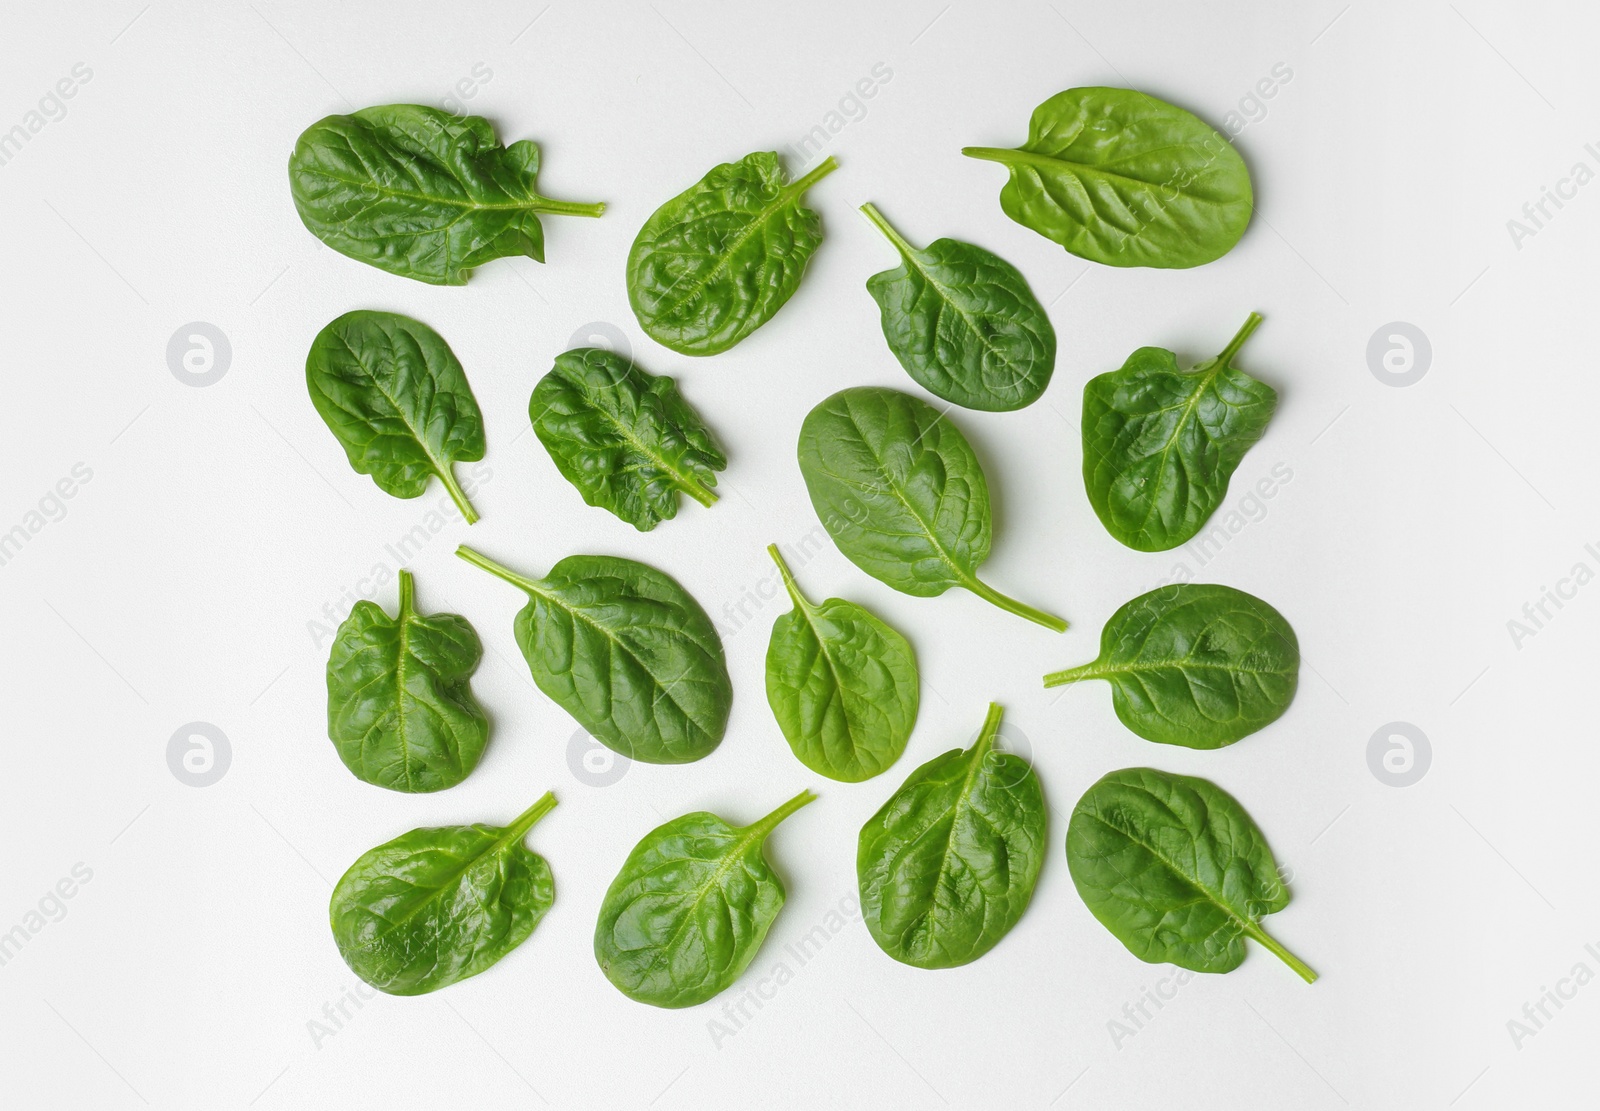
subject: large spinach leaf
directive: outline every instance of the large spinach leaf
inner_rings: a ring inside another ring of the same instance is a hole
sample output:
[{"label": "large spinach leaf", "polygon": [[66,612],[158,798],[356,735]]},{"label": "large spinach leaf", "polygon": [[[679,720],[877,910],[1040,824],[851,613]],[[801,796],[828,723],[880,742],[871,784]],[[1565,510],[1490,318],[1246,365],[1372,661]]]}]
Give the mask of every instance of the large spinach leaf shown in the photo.
[{"label": "large spinach leaf", "polygon": [[1249,815],[1234,798],[1207,780],[1145,768],[1130,768],[1110,773],[1091,786],[1077,804],[1070,819],[1066,843],[1068,866],[1077,890],[1093,915],[1138,958],[1149,963],[1169,962],[1194,971],[1224,973],[1236,968],[1246,957],[1246,938],[1255,939],[1309,983],[1318,975],[1263,930],[1260,919],[1287,906],[1290,897],[1265,838]]},{"label": "large spinach leaf", "polygon": [[1147,740],[1202,749],[1229,745],[1273,722],[1288,709],[1297,687],[1300,657],[1296,635],[1284,616],[1264,601],[1231,587],[1209,584],[1171,584],[1139,596],[1118,609],[1102,630],[1100,657],[1088,664],[1044,676],[1046,688],[1089,679],[1104,679],[1112,685],[1115,713],[1130,730]]},{"label": "large spinach leaf", "polygon": [[391,995],[419,995],[483,972],[527,939],[554,901],[554,883],[548,863],[523,844],[527,831],[557,804],[553,794],[547,793],[506,828],[480,824],[416,829],[363,854],[338,881],[330,902],[330,924],[342,958],[361,980]]},{"label": "large spinach leaf", "polygon": [[1084,480],[1090,502],[1112,537],[1141,552],[1169,550],[1193,538],[1225,498],[1230,480],[1246,452],[1261,438],[1277,404],[1275,390],[1231,366],[1233,358],[1263,319],[1254,312],[1220,355],[1182,373],[1172,352],[1159,347],[1136,349],[1121,369],[1092,378],[1084,387],[1082,434]]},{"label": "large spinach leaf", "polygon": [[363,781],[398,791],[429,792],[451,787],[465,779],[477,765],[488,739],[489,722],[470,691],[469,681],[481,658],[483,647],[468,620],[455,614],[419,614],[414,607],[412,574],[399,570],[399,613],[392,620],[376,602],[359,600],[338,630],[326,669],[329,735],[346,767]]},{"label": "large spinach leaf", "polygon": [[603,349],[587,348],[564,352],[532,392],[529,410],[533,428],[563,476],[575,486],[589,505],[602,507],[644,532],[677,514],[680,490],[708,507],[715,502],[716,472],[726,468],[726,458],[698,414],[684,401],[671,377],[650,375],[623,356]]},{"label": "large spinach leaf", "polygon": [[1001,594],[976,578],[976,570],[988,556],[993,534],[987,482],[970,444],[949,420],[920,399],[882,387],[855,387],[832,395],[814,408],[803,423],[798,446],[799,463],[814,509],[841,552],[868,574],[907,594],[928,597],[960,585],[1003,609],[1060,632],[1067,622]]},{"label": "large spinach leaf", "polygon": [[979,410],[1004,411],[1022,408],[1036,400],[1048,385],[1055,363],[1056,337],[1046,313],[1018,270],[1006,261],[977,245],[946,238],[919,250],[903,239],[871,203],[861,209],[903,256],[902,266],[870,276],[866,287],[880,307],[883,333],[892,352],[915,381],[945,401]]},{"label": "large spinach leaf", "polygon": [[290,188],[303,223],[315,236],[340,253],[398,275],[440,285],[465,285],[474,267],[503,256],[522,255],[543,262],[544,242],[539,213],[599,217],[606,205],[556,201],[538,193],[539,148],[527,139],[502,148],[489,121],[477,116],[458,117],[435,108],[403,104],[367,108],[350,115],[331,115],[308,128],[299,138],[289,163]]},{"label": "large spinach leaf", "polygon": [[815,606],[803,594],[775,544],[767,549],[776,563],[795,609],[775,620],[766,659],[766,690],[775,717],[795,755],[810,769],[836,780],[858,783],[889,768],[903,753],[916,719],[919,700],[919,675],[913,649],[904,636],[858,604],[832,597]]},{"label": "large spinach leaf", "polygon": [[867,926],[877,944],[894,959],[922,968],[947,968],[969,963],[990,950],[1020,919],[1031,899],[1045,853],[1047,810],[1037,775],[1023,758],[993,750],[1003,711],[992,703],[976,743],[969,749],[948,751],[918,768],[860,831],[857,862],[861,904]]},{"label": "large spinach leaf", "polygon": [[817,797],[807,789],[752,825],[737,828],[709,811],[686,814],[651,831],[635,846],[604,897],[594,936],[595,958],[606,977],[629,998],[660,1007],[679,1008],[706,1002],[735,982],[751,962],[786,899],[784,886],[765,859],[763,847],[768,836],[788,816]]},{"label": "large spinach leaf", "polygon": [[307,384],[313,404],[345,450],[351,465],[358,473],[369,474],[380,489],[398,498],[420,497],[431,474],[438,477],[469,524],[479,518],[453,474],[453,462],[482,460],[486,448],[482,416],[459,361],[439,334],[422,322],[393,313],[358,310],[339,316],[322,329],[313,342],[306,363]]},{"label": "large spinach leaf", "polygon": [[685,589],[665,573],[633,560],[581,554],[563,559],[542,580],[523,577],[464,545],[456,554],[526,592],[530,601],[516,616],[513,632],[538,688],[569,713],[596,739],[633,760],[666,764],[696,761],[715,749],[725,734],[733,692],[719,635],[703,609]]},{"label": "large spinach leaf", "polygon": [[647,335],[682,355],[709,355],[728,350],[772,317],[797,290],[807,263],[822,240],[820,217],[801,203],[806,190],[838,167],[831,156],[799,180],[789,184],[775,152],[756,152],[737,162],[716,166],[701,181],[657,209],[643,225],[629,252],[626,283],[632,308]]},{"label": "large spinach leaf", "polygon": [[1010,218],[1058,243],[1077,256],[1110,265],[1185,268],[1207,263],[1225,254],[1241,238],[1254,208],[1249,172],[1236,150],[1217,132],[1193,114],[1136,90],[1091,87],[1066,90],[1041,103],[1031,116],[1028,141],[1018,149],[963,147],[966,156],[1003,163],[1011,174],[1001,193],[1001,207]]}]

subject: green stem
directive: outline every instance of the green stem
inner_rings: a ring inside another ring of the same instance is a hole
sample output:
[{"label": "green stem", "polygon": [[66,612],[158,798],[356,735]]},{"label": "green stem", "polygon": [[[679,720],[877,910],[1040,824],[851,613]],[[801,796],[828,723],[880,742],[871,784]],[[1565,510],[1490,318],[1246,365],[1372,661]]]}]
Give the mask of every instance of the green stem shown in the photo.
[{"label": "green stem", "polygon": [[892,227],[875,206],[870,202],[860,206],[860,211],[885,235],[901,254],[909,258],[914,252],[914,248]]},{"label": "green stem", "polygon": [[1068,627],[1067,621],[1002,594],[975,577],[963,584],[974,593],[1004,610],[1027,619],[1059,633],[1065,631]]},{"label": "green stem", "polygon": [[513,822],[507,829],[506,840],[520,840],[539,821],[557,805],[557,801],[552,791],[547,791],[543,796]]},{"label": "green stem", "polygon": [[1227,366],[1264,319],[1259,313],[1252,312],[1245,323],[1215,360],[1217,366]]},{"label": "green stem", "polygon": [[785,819],[799,809],[819,797],[807,788],[760,820],[746,828],[762,840]]},{"label": "green stem", "polygon": [[961,153],[965,156],[1007,164],[1018,161],[1018,155],[1028,153],[1012,149],[973,146],[962,148]]},{"label": "green stem", "polygon": [[779,549],[776,544],[768,544],[767,551],[776,564],[779,570],[787,591],[796,607],[800,609],[809,611],[812,606],[801,591]]},{"label": "green stem", "polygon": [[471,525],[479,520],[479,516],[457,482],[451,465],[446,464],[437,473],[457,507],[462,514],[467,524]]},{"label": "green stem", "polygon": [[539,584],[514,572],[465,545],[459,545],[456,553],[458,557],[531,594],[541,593]]},{"label": "green stem", "polygon": [[831,155],[820,164],[788,187],[786,191],[796,195],[802,194],[819,181],[838,168],[838,163],[835,157]]},{"label": "green stem", "polygon": [[989,751],[998,735],[1003,714],[1003,708],[1000,704],[991,702],[988,709],[985,720],[981,728],[979,738],[974,747],[978,759],[981,760]]},{"label": "green stem", "polygon": [[413,611],[414,586],[412,573],[403,568],[398,571],[399,579],[399,613],[402,618]]},{"label": "green stem", "polygon": [[718,495],[698,479],[688,475],[684,480],[676,483],[682,491],[703,505],[709,508],[718,500]]},{"label": "green stem", "polygon": [[547,213],[599,218],[606,209],[606,202],[585,203],[556,200],[540,196],[537,201],[536,210]]},{"label": "green stem", "polygon": [[1083,680],[1101,677],[1099,669],[1100,661],[1096,660],[1090,663],[1076,667],[1046,674],[1043,681],[1046,688],[1051,688],[1070,684]]},{"label": "green stem", "polygon": [[1318,979],[1318,974],[1263,930],[1258,924],[1251,923],[1246,926],[1246,933],[1282,960],[1307,983],[1313,983]]}]

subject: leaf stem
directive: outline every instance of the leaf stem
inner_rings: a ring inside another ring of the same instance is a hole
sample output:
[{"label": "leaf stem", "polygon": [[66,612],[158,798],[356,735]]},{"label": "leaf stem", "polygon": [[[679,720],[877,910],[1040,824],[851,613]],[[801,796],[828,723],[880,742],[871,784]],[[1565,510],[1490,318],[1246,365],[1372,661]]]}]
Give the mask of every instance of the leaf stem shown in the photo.
[{"label": "leaf stem", "polygon": [[539,196],[535,210],[547,213],[599,218],[606,209],[606,202],[587,203],[563,201]]},{"label": "leaf stem", "polygon": [[410,571],[403,568],[398,571],[399,583],[399,616],[403,618],[413,611],[413,600],[414,596],[413,577]]},{"label": "leaf stem", "polygon": [[1087,664],[1046,674],[1043,681],[1045,687],[1050,688],[1066,685],[1084,680],[1102,677],[1099,669],[1100,661],[1098,659]]},{"label": "leaf stem", "polygon": [[969,590],[1005,611],[1018,615],[1052,630],[1057,633],[1064,632],[1068,627],[1067,621],[1002,594],[975,577],[964,583]]},{"label": "leaf stem", "polygon": [[802,194],[819,181],[838,168],[838,163],[835,157],[830,154],[823,162],[789,186],[787,191],[795,195]]},{"label": "leaf stem", "polygon": [[808,788],[747,828],[759,837],[763,839],[784,820],[796,811],[819,797]]},{"label": "leaf stem", "polygon": [[974,747],[978,759],[982,760],[992,748],[994,742],[998,735],[1003,714],[1003,708],[999,703],[991,702],[989,707],[977,741]]},{"label": "leaf stem", "polygon": [[1297,957],[1268,934],[1257,923],[1246,924],[1246,933],[1283,961],[1307,983],[1314,983],[1318,978],[1318,974]]},{"label": "leaf stem", "polygon": [[558,805],[553,791],[548,791],[507,828],[506,840],[514,841],[519,840],[539,821]]},{"label": "leaf stem", "polygon": [[1264,318],[1258,313],[1252,311],[1245,323],[1215,360],[1216,366],[1224,366],[1228,365],[1244,344],[1262,322]]},{"label": "leaf stem", "polygon": [[971,146],[961,148],[961,153],[965,156],[977,159],[1005,163],[1011,161],[1013,156],[1019,152],[1002,148]]},{"label": "leaf stem", "polygon": [[788,593],[797,608],[808,611],[812,608],[809,602],[800,589],[780,551],[776,544],[768,544],[767,551],[777,566]]},{"label": "leaf stem", "polygon": [[436,472],[468,525],[474,524],[479,520],[479,516],[455,478],[452,465],[446,463]]},{"label": "leaf stem", "polygon": [[705,507],[712,507],[718,499],[718,495],[696,477],[686,475],[685,480],[675,483],[680,489]]},{"label": "leaf stem", "polygon": [[860,206],[860,211],[883,233],[902,255],[909,257],[913,254],[914,248],[893,228],[872,203],[868,202]]},{"label": "leaf stem", "polygon": [[488,558],[469,546],[460,545],[455,552],[458,557],[531,594],[541,593],[537,583]]}]

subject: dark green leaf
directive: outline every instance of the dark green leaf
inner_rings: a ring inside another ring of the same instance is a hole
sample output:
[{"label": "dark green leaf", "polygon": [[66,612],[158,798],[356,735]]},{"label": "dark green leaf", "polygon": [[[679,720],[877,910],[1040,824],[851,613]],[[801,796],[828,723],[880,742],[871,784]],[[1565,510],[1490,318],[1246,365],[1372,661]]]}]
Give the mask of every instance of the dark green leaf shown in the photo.
[{"label": "dark green leaf", "polygon": [[1085,385],[1082,427],[1084,483],[1092,506],[1112,537],[1141,552],[1175,548],[1194,537],[1224,499],[1232,476],[1246,452],[1261,438],[1276,406],[1277,394],[1271,387],[1232,367],[1230,362],[1262,319],[1254,312],[1222,354],[1182,373],[1172,352],[1151,346],[1135,351],[1120,370],[1099,375]]},{"label": "dark green leaf", "polygon": [[381,490],[404,499],[422,495],[430,475],[439,477],[469,524],[479,519],[453,474],[453,462],[482,460],[486,448],[482,416],[459,361],[439,334],[419,321],[393,313],[357,310],[338,317],[319,332],[307,356],[306,379],[312,403],[346,451],[352,468],[371,477]]},{"label": "dark green leaf", "polygon": [[870,276],[866,287],[880,306],[883,332],[892,352],[915,381],[944,400],[973,409],[997,411],[1017,410],[1032,403],[1044,392],[1054,368],[1056,339],[1047,315],[1017,268],[982,247],[952,239],[939,239],[920,251],[903,239],[870,203],[861,208],[904,257],[902,266]]},{"label": "dark green leaf", "polygon": [[799,462],[815,511],[843,554],[868,574],[907,594],[928,597],[960,585],[1003,609],[1060,632],[1067,622],[998,593],[975,576],[990,551],[992,527],[987,483],[973,450],[956,426],[922,400],[884,387],[857,387],[838,392],[815,407],[803,422],[798,448]]},{"label": "dark green leaf", "polygon": [[337,632],[327,668],[329,735],[345,765],[362,781],[399,791],[428,792],[451,787],[465,779],[477,765],[487,741],[489,722],[470,691],[469,680],[481,660],[482,647],[474,630],[465,618],[452,614],[419,615],[413,607],[413,578],[408,570],[399,571],[399,613],[393,620],[373,601],[358,601]]},{"label": "dark green leaf", "polygon": [[330,924],[343,960],[363,981],[392,995],[415,995],[431,992],[484,971],[522,943],[554,903],[554,883],[547,862],[524,845],[526,832],[557,804],[549,792],[508,827],[473,825],[415,829],[362,855],[337,882],[330,904]]},{"label": "dark green leaf", "polygon": [[1229,745],[1275,721],[1289,708],[1297,686],[1300,657],[1295,631],[1278,611],[1257,597],[1223,585],[1172,584],[1137,597],[1120,608],[1102,630],[1100,657],[1089,664],[1044,676],[1048,688],[1089,679],[1105,679],[1112,685],[1115,713],[1130,730],[1147,740],[1202,749]]},{"label": "dark green leaf", "polygon": [[1031,116],[1028,142],[1016,150],[968,146],[962,153],[1006,165],[1011,175],[1001,194],[1001,207],[1010,218],[1058,243],[1077,256],[1110,265],[1188,268],[1220,258],[1240,239],[1254,210],[1249,172],[1236,150],[1219,134],[1195,115],[1139,91],[1091,86],[1067,90],[1043,102]]},{"label": "dark green leaf", "polygon": [[1078,802],[1070,819],[1066,844],[1068,864],[1076,888],[1093,915],[1138,958],[1149,963],[1169,962],[1194,971],[1224,973],[1236,968],[1246,957],[1246,938],[1255,939],[1310,983],[1317,975],[1264,931],[1259,919],[1288,905],[1290,898],[1264,835],[1234,798],[1208,781],[1146,768],[1131,768],[1110,773],[1093,785]]},{"label": "dark green leaf", "polygon": [[775,153],[757,151],[738,162],[716,166],[702,180],[655,211],[641,229],[628,255],[627,284],[631,306],[646,334],[681,355],[709,355],[728,350],[772,317],[797,289],[808,261],[822,240],[820,217],[800,204],[807,190],[838,166],[832,156],[790,185]]},{"label": "dark green leaf", "polygon": [[870,778],[889,768],[903,753],[916,719],[919,699],[919,676],[912,647],[900,633],[859,605],[835,598],[814,606],[804,597],[775,544],[767,548],[779,569],[795,609],[774,622],[767,654],[766,688],[771,709],[796,756],[811,770],[836,780],[854,782]]},{"label": "dark green leaf", "polygon": [[340,253],[398,275],[440,285],[465,285],[473,268],[497,258],[519,254],[543,262],[544,244],[538,213],[599,217],[606,206],[558,201],[541,196],[536,188],[540,151],[530,140],[502,148],[488,120],[475,116],[458,117],[431,107],[404,104],[371,107],[347,116],[331,115],[308,128],[299,138],[288,166],[291,188],[301,220],[314,235]]},{"label": "dark green leaf", "polygon": [[682,399],[672,378],[648,374],[624,357],[604,349],[586,348],[564,352],[534,390],[529,404],[532,426],[564,477],[576,487],[589,505],[603,507],[644,532],[677,514],[680,490],[708,507],[715,502],[716,472],[726,468],[726,458],[698,414]]},{"label": "dark green leaf", "polygon": [[920,766],[866,824],[860,834],[857,863],[862,910],[876,944],[896,960],[922,968],[948,968],[975,961],[1000,941],[1022,916],[1030,901],[1044,857],[1047,820],[1046,806],[1037,775],[1024,759],[992,749],[1000,727],[1001,707],[992,703],[976,744],[969,750],[951,750]]},{"label": "dark green leaf", "polygon": [[818,796],[805,791],[750,827],[735,827],[710,812],[693,812],[672,820],[648,833],[632,851],[604,897],[594,937],[595,957],[606,977],[629,998],[661,1007],[678,1008],[706,1002],[736,981],[751,962],[785,901],[784,885],[765,860],[762,845],[782,820]]},{"label": "dark green leaf", "polygon": [[577,555],[560,560],[544,579],[531,579],[517,574],[464,545],[456,554],[527,592],[530,600],[515,618],[515,637],[539,689],[573,716],[596,740],[632,759],[650,763],[688,763],[708,755],[723,738],[731,707],[732,689],[718,632],[699,604],[673,578],[640,562],[607,556]]}]

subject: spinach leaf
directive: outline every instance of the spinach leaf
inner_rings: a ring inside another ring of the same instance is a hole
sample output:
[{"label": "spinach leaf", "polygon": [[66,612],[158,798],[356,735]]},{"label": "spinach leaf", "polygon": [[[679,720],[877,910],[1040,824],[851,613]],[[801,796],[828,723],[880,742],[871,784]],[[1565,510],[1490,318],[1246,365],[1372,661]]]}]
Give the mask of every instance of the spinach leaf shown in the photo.
[{"label": "spinach leaf", "polygon": [[913,649],[904,636],[858,604],[834,598],[813,606],[800,590],[776,545],[767,548],[777,565],[795,609],[777,619],[772,630],[766,661],[766,693],[777,721],[795,755],[811,770],[838,781],[859,782],[881,773],[901,757],[915,722],[919,704],[919,676]]},{"label": "spinach leaf", "polygon": [[1131,731],[1150,741],[1207,750],[1229,745],[1277,720],[1289,707],[1297,686],[1300,657],[1296,635],[1284,616],[1264,601],[1231,587],[1208,584],[1172,584],[1136,597],[1115,612],[1102,631],[1100,657],[1088,664],[1044,676],[1047,688],[1089,679],[1105,679],[1112,685],[1115,714]]},{"label": "spinach leaf", "polygon": [[375,602],[359,600],[338,630],[327,667],[328,733],[346,767],[362,781],[395,790],[414,793],[442,790],[463,781],[475,768],[487,742],[489,722],[470,691],[469,681],[481,659],[482,645],[468,620],[455,614],[419,614],[413,607],[413,576],[405,569],[399,571],[399,613],[393,620]]},{"label": "spinach leaf", "polygon": [[1254,210],[1249,172],[1236,150],[1217,132],[1193,114],[1136,90],[1093,87],[1066,90],[1041,103],[1031,116],[1028,141],[1016,150],[964,147],[962,154],[1007,165],[1011,176],[1001,192],[1001,207],[1010,218],[1058,243],[1077,256],[1110,265],[1188,268],[1220,258],[1239,241]]},{"label": "spinach leaf", "polygon": [[1007,597],[977,579],[975,570],[989,555],[992,527],[987,483],[974,452],[958,428],[922,400],[884,387],[855,387],[834,394],[813,409],[803,423],[798,446],[799,463],[814,509],[841,552],[865,572],[896,589],[915,596],[937,596],[953,586],[962,586],[1003,609],[1059,632],[1066,628],[1066,621]]},{"label": "spinach leaf", "polygon": [[524,846],[526,832],[557,804],[553,793],[547,793],[506,828],[480,824],[416,829],[364,853],[337,882],[330,903],[330,924],[342,957],[356,975],[373,987],[393,995],[417,995],[433,991],[484,971],[525,941],[554,902],[554,883],[547,861]]},{"label": "spinach leaf", "polygon": [[657,209],[642,227],[628,255],[627,281],[630,303],[644,331],[662,345],[684,355],[709,355],[728,350],[772,317],[797,290],[807,263],[822,240],[820,217],[800,203],[807,189],[838,167],[832,156],[790,185],[775,153],[757,151],[738,162],[716,166],[701,181]]},{"label": "spinach leaf", "polygon": [[976,743],[969,750],[951,750],[922,765],[861,829],[857,861],[861,903],[867,926],[877,944],[894,959],[922,968],[949,968],[976,960],[998,943],[1023,915],[1031,899],[1045,853],[1046,806],[1037,775],[1024,759],[992,749],[1001,721],[1001,707],[992,703]]},{"label": "spinach leaf", "polygon": [[465,285],[474,267],[501,257],[520,254],[543,262],[545,245],[538,213],[599,217],[606,205],[556,201],[538,194],[539,149],[527,139],[502,148],[489,121],[477,116],[459,117],[431,107],[404,104],[372,107],[347,115],[330,115],[307,129],[297,142],[288,166],[291,189],[301,220],[314,235],[341,254],[401,276],[439,285]]},{"label": "spinach leaf", "polygon": [[543,580],[521,576],[464,545],[456,555],[527,592],[530,600],[514,620],[515,637],[537,686],[598,740],[633,760],[662,764],[687,763],[708,755],[722,741],[731,708],[732,689],[718,632],[699,604],[673,578],[643,563],[611,556],[579,555],[563,558]]},{"label": "spinach leaf", "polygon": [[1149,963],[1169,962],[1194,971],[1226,973],[1244,961],[1247,937],[1256,940],[1310,984],[1318,975],[1263,930],[1259,919],[1288,905],[1290,897],[1264,835],[1234,798],[1207,780],[1145,768],[1129,768],[1107,774],[1084,793],[1070,818],[1066,842],[1068,866],[1075,886],[1091,913],[1138,958]]},{"label": "spinach leaf", "polygon": [[532,426],[563,476],[579,490],[587,504],[605,508],[643,532],[677,515],[680,490],[708,507],[717,500],[715,472],[725,469],[727,460],[698,414],[683,399],[671,377],[650,375],[621,355],[596,347],[563,352],[532,393],[529,410]]},{"label": "spinach leaf", "polygon": [[371,476],[380,489],[398,498],[420,497],[431,474],[438,477],[469,524],[479,518],[453,474],[453,462],[482,460],[486,449],[482,416],[459,361],[439,334],[422,322],[393,313],[358,310],[337,317],[318,333],[307,356],[306,377],[312,403],[345,450],[353,470]]},{"label": "spinach leaf", "polygon": [[1099,375],[1085,385],[1082,422],[1083,472],[1088,498],[1111,536],[1140,552],[1169,550],[1193,538],[1225,498],[1230,480],[1246,452],[1261,438],[1276,406],[1277,394],[1271,387],[1232,367],[1231,361],[1262,320],[1254,312],[1220,355],[1182,373],[1172,352],[1158,347],[1139,348],[1120,370]]},{"label": "spinach leaf", "polygon": [[982,247],[952,239],[938,239],[921,251],[905,241],[870,203],[861,209],[901,253],[903,265],[871,276],[866,287],[880,307],[883,331],[888,345],[910,377],[941,399],[969,408],[992,411],[1016,410],[1031,404],[1043,393],[1053,372],[1057,340],[1047,315],[1017,268]]},{"label": "spinach leaf", "polygon": [[736,828],[711,812],[693,812],[669,821],[646,835],[634,848],[604,897],[594,936],[595,958],[606,977],[629,998],[664,1008],[681,1008],[705,1002],[733,984],[750,964],[785,901],[785,887],[766,861],[762,848],[768,836],[786,817],[818,797],[807,789],[752,825]]}]

